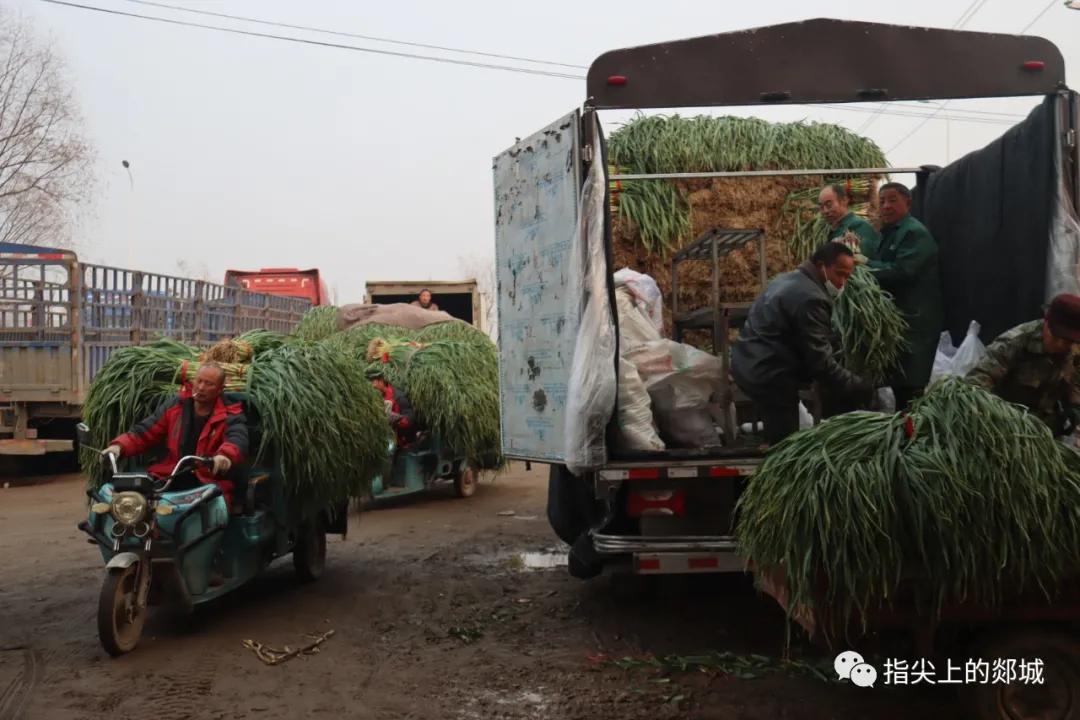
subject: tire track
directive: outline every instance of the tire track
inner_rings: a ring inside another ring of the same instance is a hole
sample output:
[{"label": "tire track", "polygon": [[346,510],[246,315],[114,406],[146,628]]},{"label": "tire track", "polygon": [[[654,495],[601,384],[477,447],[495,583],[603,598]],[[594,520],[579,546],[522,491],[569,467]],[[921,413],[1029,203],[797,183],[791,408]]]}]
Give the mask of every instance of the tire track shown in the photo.
[{"label": "tire track", "polygon": [[0,720],[21,720],[37,686],[41,683],[45,672],[45,663],[42,654],[36,650],[25,648],[23,652],[23,668],[0,694]]}]

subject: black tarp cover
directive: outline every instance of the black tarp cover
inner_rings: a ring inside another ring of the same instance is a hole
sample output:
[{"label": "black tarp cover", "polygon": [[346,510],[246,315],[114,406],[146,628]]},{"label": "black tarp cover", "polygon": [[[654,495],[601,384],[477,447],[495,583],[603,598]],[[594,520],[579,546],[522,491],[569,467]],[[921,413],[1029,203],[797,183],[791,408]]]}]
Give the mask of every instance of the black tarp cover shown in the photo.
[{"label": "black tarp cover", "polygon": [[925,189],[912,213],[927,225],[938,243],[946,325],[956,343],[962,339],[971,320],[980,322],[982,341],[988,342],[1007,329],[1043,314],[1056,173],[1054,149],[1056,98],[1050,95],[1022,121],[989,145],[967,155],[928,176]]}]

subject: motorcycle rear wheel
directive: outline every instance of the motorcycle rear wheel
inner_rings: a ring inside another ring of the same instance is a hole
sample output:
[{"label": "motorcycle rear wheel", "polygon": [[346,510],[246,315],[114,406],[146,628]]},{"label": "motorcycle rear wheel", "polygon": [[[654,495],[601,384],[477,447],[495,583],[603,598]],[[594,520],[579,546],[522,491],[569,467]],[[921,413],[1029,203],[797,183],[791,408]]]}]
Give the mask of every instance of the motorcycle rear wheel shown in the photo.
[{"label": "motorcycle rear wheel", "polygon": [[99,638],[102,646],[110,656],[116,657],[134,650],[140,640],[148,609],[139,609],[136,604],[139,565],[137,563],[128,567],[110,569],[105,577],[99,597],[97,620]]}]

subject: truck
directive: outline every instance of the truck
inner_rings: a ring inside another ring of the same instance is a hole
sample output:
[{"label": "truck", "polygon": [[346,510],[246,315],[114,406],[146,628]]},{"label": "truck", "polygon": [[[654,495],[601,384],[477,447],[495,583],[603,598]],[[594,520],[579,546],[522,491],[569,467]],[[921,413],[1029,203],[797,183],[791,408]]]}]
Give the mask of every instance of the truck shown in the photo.
[{"label": "truck", "polygon": [[365,303],[380,304],[410,303],[417,299],[422,290],[427,289],[432,293],[433,301],[443,311],[486,332],[486,297],[479,291],[478,282],[474,279],[457,281],[370,281],[365,284]]},{"label": "truck", "polygon": [[191,279],[81,262],[73,251],[24,245],[0,244],[0,455],[39,455],[72,451],[83,401],[94,377],[117,349],[167,338],[204,346],[259,327],[287,334],[313,304],[308,299],[260,293]]},{"label": "truck", "polygon": [[[914,174],[913,214],[927,225],[938,243],[947,328],[956,341],[972,319],[981,324],[984,343],[1010,327],[1042,316],[1045,301],[1060,292],[1080,293],[1080,154],[1077,147],[1078,95],[1066,85],[1064,61],[1058,48],[1043,38],[824,19],[817,19],[604,52],[590,65],[582,104],[536,132],[527,133],[493,160],[502,441],[505,457],[550,465],[547,515],[555,534],[568,545],[568,572],[585,580],[616,569],[643,575],[755,571],[766,592],[792,612],[782,581],[760,573],[741,552],[733,532],[740,491],[764,458],[762,450],[736,438],[719,447],[630,454],[609,441],[616,416],[619,340],[613,272],[610,187],[648,180],[800,174],[819,176]],[[1024,97],[1042,98],[1028,116],[990,144],[942,167],[930,164],[907,168],[826,168],[699,173],[618,174],[609,169],[600,113],[626,110]],[[1047,665],[1046,681],[1031,690],[985,685],[967,687],[971,718],[1073,718],[1080,699],[1080,645],[1075,632],[1080,615],[1076,578],[1065,578],[1053,603],[1037,591],[1001,608],[954,607],[933,618],[915,608],[896,608],[897,620],[910,632],[924,657],[1041,658]],[[738,424],[755,419],[733,402]],[[887,618],[874,617],[871,632],[887,627]]]},{"label": "truck", "polygon": [[318,269],[301,270],[296,268],[264,268],[256,271],[226,270],[224,285],[232,287],[238,287],[248,291],[290,297],[303,298],[309,300],[313,306],[331,305],[331,299],[325,283]]},{"label": "truck", "polygon": [[[616,415],[619,334],[613,279],[610,189],[614,184],[673,178],[676,174],[617,175],[609,167],[601,117],[605,111],[1033,96],[1043,100],[1028,117],[991,144],[944,167],[929,165],[907,168],[826,168],[677,174],[678,178],[786,175],[884,176],[901,172],[915,175],[913,214],[927,224],[939,243],[948,330],[958,339],[972,319],[981,323],[984,343],[1016,324],[1041,316],[1044,302],[1058,292],[1080,290],[1076,258],[1080,256],[1080,176],[1076,137],[1080,103],[1065,83],[1064,61],[1058,48],[1043,38],[819,19],[609,51],[594,60],[587,74],[584,103],[538,131],[527,134],[493,159],[502,440],[505,457],[549,465],[548,517],[554,531],[569,546],[569,573],[586,580],[612,568],[640,574],[743,572],[747,565],[732,534],[739,492],[764,457],[761,450],[737,439],[714,449],[672,449],[648,453],[624,452],[608,440]],[[739,424],[754,420],[751,408],[730,402]]]}]

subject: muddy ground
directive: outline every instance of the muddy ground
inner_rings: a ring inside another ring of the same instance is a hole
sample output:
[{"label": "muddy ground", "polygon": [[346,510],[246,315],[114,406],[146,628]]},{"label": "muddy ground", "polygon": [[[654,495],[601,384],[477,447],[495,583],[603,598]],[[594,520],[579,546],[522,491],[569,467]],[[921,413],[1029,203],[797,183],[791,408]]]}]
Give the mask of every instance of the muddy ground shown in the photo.
[{"label": "muddy ground", "polygon": [[[572,579],[547,552],[558,546],[545,518],[546,467],[517,467],[493,481],[485,480],[474,498],[461,500],[446,493],[417,498],[354,517],[347,540],[331,539],[326,573],[316,584],[299,585],[286,559],[245,589],[184,619],[158,612],[148,623],[141,646],[131,655],[111,660],[98,645],[94,618],[103,565],[99,554],[74,527],[85,511],[81,477],[67,474],[30,487],[0,487],[0,719],[159,718],[449,718],[494,720],[500,718],[720,718],[769,719],[961,717],[950,692],[913,688],[861,688],[783,673],[743,679],[712,670],[662,671],[645,666],[621,668],[610,660],[721,651],[779,656],[784,642],[784,615],[743,577],[663,578],[660,583],[624,582],[628,578]],[[321,652],[270,667],[241,644],[247,638],[278,647],[303,643],[307,634],[336,630]]]}]

